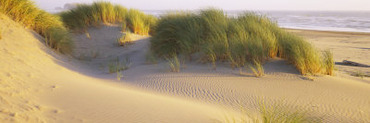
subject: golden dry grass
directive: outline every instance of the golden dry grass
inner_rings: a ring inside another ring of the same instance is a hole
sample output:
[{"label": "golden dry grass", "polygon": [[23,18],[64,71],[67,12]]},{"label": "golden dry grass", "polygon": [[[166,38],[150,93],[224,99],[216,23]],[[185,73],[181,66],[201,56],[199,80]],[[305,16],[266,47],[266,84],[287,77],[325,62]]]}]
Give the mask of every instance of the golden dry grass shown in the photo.
[{"label": "golden dry grass", "polygon": [[148,35],[151,28],[156,22],[157,18],[151,15],[147,15],[140,11],[135,9],[128,9],[120,5],[115,5],[109,2],[95,2],[91,4],[78,4],[77,7],[71,10],[60,13],[61,18],[67,26],[67,27],[76,31],[81,31],[85,30],[90,26],[98,26],[102,24],[122,24],[122,31],[126,31],[126,27],[136,34],[144,35]]},{"label": "golden dry grass", "polygon": [[276,23],[271,21],[267,17],[253,13],[247,12],[235,18],[229,18],[224,14],[223,10],[213,9],[206,9],[198,13],[180,12],[172,13],[162,16],[154,29],[154,33],[151,39],[151,51],[159,57],[168,57],[174,54],[187,56],[191,57],[192,54],[197,53],[201,56],[199,60],[205,62],[210,62],[215,67],[217,61],[229,62],[233,68],[244,66],[247,62],[254,64],[254,60],[262,64],[270,58],[279,57],[285,58],[291,63],[303,74],[319,74],[325,71],[330,72],[330,69],[324,70],[322,66],[324,64],[322,59],[332,59],[332,55],[326,55],[322,56],[316,48],[302,38],[287,32],[279,27]]}]

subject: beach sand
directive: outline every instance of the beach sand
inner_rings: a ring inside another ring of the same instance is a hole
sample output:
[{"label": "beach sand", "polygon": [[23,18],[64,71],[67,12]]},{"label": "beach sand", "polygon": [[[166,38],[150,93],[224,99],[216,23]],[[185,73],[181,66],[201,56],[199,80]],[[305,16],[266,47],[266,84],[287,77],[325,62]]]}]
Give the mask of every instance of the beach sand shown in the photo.
[{"label": "beach sand", "polygon": [[[134,44],[122,48],[116,44],[116,39],[122,34],[118,32],[120,27],[106,26],[88,29],[91,39],[84,34],[74,34],[75,46],[75,51],[72,56],[65,56],[54,52],[45,46],[39,36],[30,32],[3,15],[1,16],[2,38],[0,42],[0,121],[7,122],[143,122],[225,122],[225,116],[231,116],[237,119],[242,116],[241,109],[251,112],[257,112],[258,102],[263,101],[268,105],[286,105],[287,107],[309,112],[312,116],[327,122],[370,122],[370,86],[368,77],[361,78],[348,75],[345,71],[350,71],[357,68],[337,65],[338,69],[335,76],[321,76],[309,78],[300,75],[294,67],[281,59],[272,59],[264,65],[266,75],[261,78],[254,77],[250,70],[244,69],[242,76],[239,69],[232,70],[227,63],[217,63],[216,71],[208,64],[203,64],[196,61],[186,61],[178,74],[170,72],[166,61],[160,60],[158,64],[148,64],[145,59],[149,48],[149,37],[138,36]],[[368,34],[345,33],[290,30],[305,37],[320,49],[332,49],[336,63],[346,59],[361,62],[368,64],[369,50]],[[122,72],[123,78],[118,81],[115,73],[109,75],[108,64],[116,58],[123,59],[129,58],[132,64],[129,69]],[[365,72],[369,72],[367,68],[358,68]]]}]

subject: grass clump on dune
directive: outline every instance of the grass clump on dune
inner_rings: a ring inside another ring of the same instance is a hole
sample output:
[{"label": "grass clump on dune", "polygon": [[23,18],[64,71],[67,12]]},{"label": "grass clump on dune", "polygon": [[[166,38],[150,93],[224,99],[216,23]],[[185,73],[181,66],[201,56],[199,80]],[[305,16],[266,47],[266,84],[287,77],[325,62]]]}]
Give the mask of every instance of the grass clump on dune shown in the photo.
[{"label": "grass clump on dune", "polygon": [[127,21],[128,26],[127,26],[130,30],[136,34],[145,35],[149,35],[150,30],[152,26],[154,26],[157,20],[157,18],[153,16],[149,15],[147,15],[144,13],[138,10],[134,9],[130,9],[128,12]]},{"label": "grass clump on dune", "polygon": [[118,39],[117,40],[119,46],[125,46],[133,43],[133,34],[132,36],[131,32],[127,32]]},{"label": "grass clump on dune", "polygon": [[334,65],[335,65],[332,52],[329,50],[327,50],[323,52],[323,57],[324,57],[323,61],[323,65],[325,72],[325,74],[329,75],[333,75],[334,73],[333,74],[334,69]]},{"label": "grass clump on dune", "polygon": [[260,77],[264,76],[264,71],[263,67],[260,62],[255,60],[254,63],[253,67],[252,65],[249,65],[250,68],[256,77]]},{"label": "grass clump on dune", "polygon": [[199,17],[193,14],[189,13],[173,13],[162,17],[157,23],[156,27],[154,29],[154,33],[151,39],[151,49],[155,55],[163,57],[170,57],[174,54],[180,54],[190,55],[200,50],[200,46],[203,26],[199,23],[200,19]]},{"label": "grass clump on dune", "polygon": [[91,4],[78,4],[77,7],[71,10],[60,13],[60,15],[68,27],[74,30],[82,31],[91,26],[98,26],[102,24],[122,24],[122,31],[125,31],[128,26],[134,34],[149,35],[150,27],[154,25],[157,19],[153,16],[144,14],[144,13],[138,10],[132,9],[128,10],[128,9],[122,6],[118,5],[114,5],[109,2],[95,2]]},{"label": "grass clump on dune", "polygon": [[302,111],[293,111],[289,110],[285,107],[275,106],[268,106],[264,104],[262,104],[259,109],[261,114],[261,119],[257,119],[256,121],[260,121],[264,123],[274,123],[272,122],[281,123],[301,123],[306,122],[310,123],[319,122],[317,121],[312,121],[307,117],[309,117],[308,114]]},{"label": "grass clump on dune", "polygon": [[180,72],[180,66],[181,68],[180,62],[177,56],[175,55],[171,58],[166,58],[166,59],[168,62],[168,64],[170,68],[171,72]]},{"label": "grass clump on dune", "polygon": [[131,61],[129,57],[126,57],[122,62],[117,56],[117,58],[111,61],[108,65],[108,66],[109,73],[116,73],[116,77],[119,82],[123,76],[122,71],[124,71],[128,69],[129,69],[129,68],[131,65]]},{"label": "grass clump on dune", "polygon": [[280,103],[271,105],[267,105],[264,101],[258,103],[258,110],[257,114],[254,114],[250,112],[244,108],[242,108],[242,116],[238,116],[241,118],[235,117],[237,116],[229,115],[225,116],[224,122],[229,123],[321,123],[322,121],[322,117],[316,117],[310,114],[312,113],[300,107],[292,107]]},{"label": "grass clump on dune", "polygon": [[36,6],[32,1],[28,0],[0,0],[0,12],[8,16],[17,22],[21,24],[27,28],[31,29],[38,33],[42,36],[46,38],[47,44],[58,51],[63,53],[67,53],[71,52],[72,44],[70,39],[68,30],[65,28],[63,23],[58,16],[48,13],[36,7]]},{"label": "grass clump on dune", "polygon": [[259,15],[255,13],[247,12],[239,15],[238,17],[232,18],[227,17],[222,10],[212,9],[203,10],[196,14],[183,12],[172,13],[162,16],[154,29],[154,33],[151,42],[151,49],[153,53],[160,57],[168,57],[173,54],[183,55],[191,58],[193,54],[198,54],[195,56],[200,56],[198,60],[212,63],[215,67],[216,61],[228,62],[233,67],[241,67],[246,65],[246,63],[255,64],[254,61],[261,65],[270,58],[281,57],[286,59],[295,66],[303,74],[313,74],[324,73],[322,55],[309,43],[297,36],[287,32],[279,27],[276,23],[271,21],[267,17]]},{"label": "grass clump on dune", "polygon": [[322,64],[321,58],[322,58],[319,52],[309,43],[302,38],[292,34],[282,31],[278,31],[280,32],[276,33],[278,38],[279,44],[279,56],[286,59],[296,67],[301,73],[302,74],[317,74],[323,72],[321,67],[323,63]]},{"label": "grass clump on dune", "polygon": [[127,9],[121,6],[115,5],[117,6],[115,6],[108,2],[94,2],[94,3],[90,5],[84,4],[78,4],[76,8],[60,13],[60,15],[62,19],[67,26],[68,27],[72,29],[85,29],[90,26],[97,26],[101,24],[102,23],[106,24],[111,23],[113,23],[125,21],[126,13],[127,13]]},{"label": "grass clump on dune", "polygon": [[259,105],[260,118],[256,118],[255,121],[257,121],[265,123],[274,123],[272,122],[279,123],[318,123],[322,122],[320,118],[311,116],[305,109],[294,107],[296,108],[285,106],[287,105],[280,104],[268,105],[264,103],[266,102],[260,102]]}]

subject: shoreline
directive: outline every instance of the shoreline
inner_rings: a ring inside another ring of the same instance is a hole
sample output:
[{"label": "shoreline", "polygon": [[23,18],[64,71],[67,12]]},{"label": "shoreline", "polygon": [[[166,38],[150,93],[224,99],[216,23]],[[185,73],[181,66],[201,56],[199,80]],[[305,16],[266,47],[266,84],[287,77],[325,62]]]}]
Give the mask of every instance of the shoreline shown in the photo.
[{"label": "shoreline", "polygon": [[363,32],[347,31],[343,31],[327,30],[323,30],[307,29],[303,29],[293,28],[289,28],[281,27],[281,28],[286,30],[289,31],[299,31],[310,32],[325,33],[340,34],[355,35],[369,35],[370,37],[370,32]]}]

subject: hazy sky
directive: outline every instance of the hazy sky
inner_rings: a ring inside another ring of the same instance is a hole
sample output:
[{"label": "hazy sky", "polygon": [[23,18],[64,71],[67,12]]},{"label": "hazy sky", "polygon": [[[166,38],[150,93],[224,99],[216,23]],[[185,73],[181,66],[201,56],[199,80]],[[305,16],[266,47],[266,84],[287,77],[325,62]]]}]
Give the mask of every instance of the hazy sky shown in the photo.
[{"label": "hazy sky", "polygon": [[[143,10],[154,10],[193,9],[197,9],[209,7],[214,7],[221,8],[225,10],[341,10],[364,11],[370,11],[370,0],[103,0],[109,2],[121,4],[129,8],[135,8]],[[98,0],[33,0],[42,8],[48,10],[52,10],[56,7],[63,7],[65,3],[90,3]]]}]

